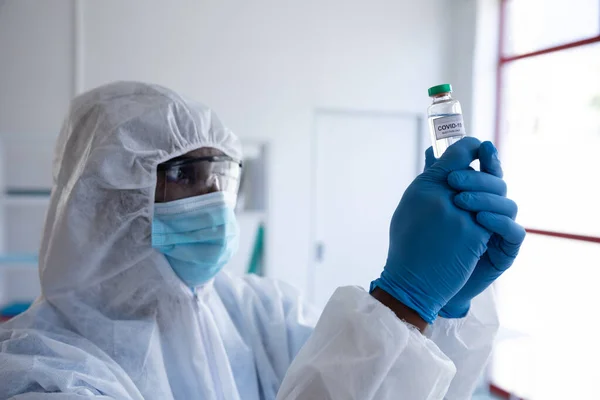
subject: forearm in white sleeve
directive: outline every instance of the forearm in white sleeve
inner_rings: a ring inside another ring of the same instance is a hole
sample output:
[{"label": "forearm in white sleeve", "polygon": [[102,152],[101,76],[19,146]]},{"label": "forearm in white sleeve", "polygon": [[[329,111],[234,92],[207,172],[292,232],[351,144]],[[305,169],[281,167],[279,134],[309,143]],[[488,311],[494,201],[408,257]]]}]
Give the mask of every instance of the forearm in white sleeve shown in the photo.
[{"label": "forearm in white sleeve", "polygon": [[365,291],[357,287],[342,287],[336,291],[325,308],[313,333],[296,357],[287,372],[277,397],[278,400],[348,400],[353,399],[368,400],[373,399],[382,400],[395,399],[418,400],[443,399],[456,371],[452,363],[433,342],[398,319],[394,313]]},{"label": "forearm in white sleeve", "polygon": [[449,400],[462,400],[470,398],[487,363],[492,350],[493,342],[499,326],[493,291],[491,287],[472,300],[471,308],[468,315],[461,319],[450,319],[438,318],[429,329],[427,336],[436,343],[440,350],[453,361],[457,371],[445,398]]}]

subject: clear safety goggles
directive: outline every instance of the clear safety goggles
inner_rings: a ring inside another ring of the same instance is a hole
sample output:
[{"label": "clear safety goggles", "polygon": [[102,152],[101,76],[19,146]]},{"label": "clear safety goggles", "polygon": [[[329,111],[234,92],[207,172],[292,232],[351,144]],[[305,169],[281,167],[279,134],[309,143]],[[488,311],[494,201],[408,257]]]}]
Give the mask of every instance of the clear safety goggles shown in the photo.
[{"label": "clear safety goggles", "polygon": [[157,188],[155,201],[159,203],[172,201],[220,191],[229,192],[236,195],[239,187],[241,174],[242,162],[227,156],[210,156],[206,157],[188,158],[183,157],[159,164],[157,168]]}]

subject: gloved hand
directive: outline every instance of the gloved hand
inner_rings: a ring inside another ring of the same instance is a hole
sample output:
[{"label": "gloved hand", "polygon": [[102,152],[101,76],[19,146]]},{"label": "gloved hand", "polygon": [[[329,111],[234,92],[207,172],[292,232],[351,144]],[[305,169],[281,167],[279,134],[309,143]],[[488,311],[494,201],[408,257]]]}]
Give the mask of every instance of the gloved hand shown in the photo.
[{"label": "gloved hand", "polygon": [[457,207],[453,202],[457,193],[448,183],[448,176],[451,172],[467,169],[470,163],[478,157],[480,144],[476,138],[467,137],[452,145],[437,162],[416,178],[406,190],[392,218],[390,229],[390,244],[386,264],[380,278],[371,283],[371,291],[377,286],[408,307],[414,310],[428,323],[433,322],[441,308],[458,293],[468,280],[481,257],[486,251],[491,234],[486,228],[476,221],[473,213]]},{"label": "gloved hand", "polygon": [[[441,310],[439,315],[445,318],[462,318],[468,313],[471,300],[482,292],[513,264],[526,235],[525,229],[515,222],[518,208],[515,202],[506,198],[506,184],[502,179],[503,173],[496,148],[491,142],[483,142],[479,149],[480,172],[471,170],[454,171],[448,175],[448,182],[451,187],[460,193],[454,197],[454,202],[458,207],[476,214],[477,223],[493,233],[487,245],[488,249],[481,258],[467,282],[462,288]],[[432,150],[426,153],[426,169],[435,163]]]}]

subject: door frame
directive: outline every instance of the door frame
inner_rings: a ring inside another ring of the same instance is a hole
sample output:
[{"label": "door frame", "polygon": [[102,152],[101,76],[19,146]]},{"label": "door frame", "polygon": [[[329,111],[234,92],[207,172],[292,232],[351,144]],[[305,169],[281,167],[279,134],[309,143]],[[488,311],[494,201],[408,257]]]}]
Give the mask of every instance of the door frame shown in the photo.
[{"label": "door frame", "polygon": [[312,124],[310,138],[310,199],[309,210],[310,214],[309,229],[309,249],[310,259],[307,271],[307,283],[306,298],[311,303],[315,302],[316,272],[318,262],[317,257],[317,218],[316,214],[317,208],[317,166],[318,144],[318,123],[320,118],[327,117],[368,118],[375,118],[396,119],[404,121],[414,121],[415,125],[415,129],[413,133],[416,138],[416,144],[417,160],[414,167],[416,176],[421,172],[424,164],[424,155],[422,151],[424,144],[425,130],[425,114],[408,111],[396,110],[397,111],[370,109],[334,108],[326,107],[322,108],[314,108],[312,114]]}]

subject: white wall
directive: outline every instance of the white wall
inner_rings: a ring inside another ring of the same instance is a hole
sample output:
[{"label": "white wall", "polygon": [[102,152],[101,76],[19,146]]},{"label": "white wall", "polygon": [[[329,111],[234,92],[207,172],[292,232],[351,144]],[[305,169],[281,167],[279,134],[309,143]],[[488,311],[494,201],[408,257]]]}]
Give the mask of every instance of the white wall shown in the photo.
[{"label": "white wall", "polygon": [[476,25],[473,48],[476,57],[472,57],[472,83],[471,92],[472,98],[471,103],[472,107],[470,112],[471,118],[472,130],[479,139],[486,140],[494,140],[496,112],[496,87],[497,69],[499,57],[499,29],[500,9],[499,0],[478,0],[471,5],[476,8],[475,18],[471,18],[471,24]]},{"label": "white wall", "polygon": [[494,136],[495,118],[496,76],[498,57],[499,7],[500,0],[452,0],[447,2],[445,28],[447,33],[444,54],[445,73],[454,88],[454,96],[460,100],[465,116],[467,133],[483,140],[492,140]]},{"label": "white wall", "polygon": [[[279,1],[231,2],[135,0],[67,1],[8,0],[0,10],[0,132],[5,141],[15,135],[34,135],[45,143],[56,134],[71,94],[76,89],[87,89],[113,80],[134,79],[163,84],[211,105],[228,125],[243,138],[270,142],[271,159],[267,251],[268,273],[306,290],[308,265],[312,254],[310,239],[310,169],[313,111],[319,107],[424,112],[429,102],[425,90],[432,85],[451,80],[465,106],[465,113],[470,112],[472,87],[464,89],[470,81],[473,44],[464,41],[474,32],[475,0],[373,0],[368,2],[356,0],[309,0],[292,4]],[[44,164],[20,164],[43,182],[49,179],[45,157],[38,157]],[[448,21],[457,12],[463,22],[458,26]],[[74,60],[75,43],[81,44],[81,58]],[[75,19],[74,4],[79,4],[80,19]]]},{"label": "white wall", "polygon": [[[41,2],[32,0],[10,0],[0,3],[0,138],[2,149],[1,165],[3,182],[13,187],[24,187],[47,186],[51,178],[50,164],[53,143],[69,103],[72,93],[72,3],[68,1]],[[9,295],[13,300],[22,295],[25,299],[38,293],[37,273],[35,269],[2,271],[8,266],[0,264],[0,305]],[[7,226],[6,218],[1,218],[0,224],[3,228],[0,249],[5,250],[15,226]],[[34,227],[31,233],[31,244],[39,243],[39,234]],[[2,201],[0,215],[14,211]],[[39,215],[43,208],[33,206],[33,213]],[[27,213],[26,205],[19,214]],[[20,221],[24,226],[29,221]]]}]

